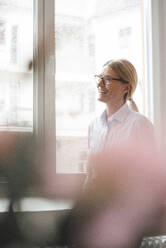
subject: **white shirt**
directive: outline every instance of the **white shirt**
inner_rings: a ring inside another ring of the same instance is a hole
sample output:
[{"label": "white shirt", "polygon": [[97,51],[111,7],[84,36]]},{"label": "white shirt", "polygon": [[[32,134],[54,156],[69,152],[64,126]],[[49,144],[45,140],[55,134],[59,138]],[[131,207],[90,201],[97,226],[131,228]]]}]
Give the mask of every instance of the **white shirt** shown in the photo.
[{"label": "white shirt", "polygon": [[[88,172],[87,177],[85,181],[85,188],[89,183],[91,183],[96,176],[96,170],[92,161],[91,158],[93,159],[93,155],[99,154],[103,154],[104,151],[108,155],[112,150],[112,148],[122,148],[121,146],[125,145],[126,146],[131,144],[136,145],[139,147],[143,146],[143,149],[149,146],[149,147],[153,144],[155,144],[154,131],[152,123],[144,116],[138,112],[132,111],[128,106],[126,102],[118,111],[107,120],[106,109],[99,118],[97,118],[90,124],[89,129],[88,143],[89,145],[89,157]],[[121,155],[118,153],[119,157]]]},{"label": "white shirt", "polygon": [[153,125],[146,117],[139,113],[131,110],[126,102],[118,111],[107,120],[106,109],[100,117],[94,120],[91,124],[89,128],[89,136],[88,140],[89,146],[89,152],[96,152],[107,149],[108,150],[115,146],[128,143],[131,139],[136,142],[143,142],[148,139],[150,143],[154,138]]},{"label": "white shirt", "polygon": [[[92,247],[96,247],[89,242],[94,242],[100,247],[132,247],[133,243],[129,244],[125,242],[138,238],[138,234],[150,229],[157,223],[156,221],[162,213],[163,207],[163,198],[165,194],[165,173],[155,156],[146,156],[140,157],[140,154],[145,155],[143,152],[137,154],[137,147],[133,147],[134,155],[130,149],[127,157],[122,153],[115,153],[121,158],[117,160],[109,160],[106,156],[106,160],[102,160],[97,156],[97,160],[92,160],[92,166],[89,171],[85,184],[85,189],[92,189],[86,186],[92,186],[93,192],[90,191],[90,197],[88,203],[94,210],[94,219],[90,219],[90,228],[87,229],[87,242]],[[147,118],[140,114],[129,109],[128,105],[124,104],[107,122],[106,111],[98,118],[91,123],[89,130],[89,148],[91,153],[102,149],[113,148],[114,145],[122,143],[127,144],[131,137],[136,142],[146,142],[150,147],[152,138],[154,142],[153,130],[153,126]],[[101,208],[95,207],[99,205],[102,204]],[[109,166],[114,168],[109,171]],[[94,235],[99,232],[102,235]],[[93,220],[93,225],[91,225],[91,220]],[[131,160],[127,159],[131,156]],[[108,159],[108,163],[104,164]],[[99,167],[96,168],[97,163]],[[95,237],[94,239],[90,237]]]}]

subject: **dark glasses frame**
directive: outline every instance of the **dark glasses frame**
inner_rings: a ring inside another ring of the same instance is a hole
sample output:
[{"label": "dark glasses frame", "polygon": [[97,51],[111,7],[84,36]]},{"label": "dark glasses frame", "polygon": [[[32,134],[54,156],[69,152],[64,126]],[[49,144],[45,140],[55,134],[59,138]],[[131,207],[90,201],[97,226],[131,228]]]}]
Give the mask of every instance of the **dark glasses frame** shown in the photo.
[{"label": "dark glasses frame", "polygon": [[129,82],[121,78],[116,78],[108,76],[101,77],[100,75],[94,75],[95,78],[98,83],[101,79],[105,86],[106,85],[107,85],[111,83],[111,81],[115,81],[113,80],[118,81],[119,81],[123,83],[127,83]]}]

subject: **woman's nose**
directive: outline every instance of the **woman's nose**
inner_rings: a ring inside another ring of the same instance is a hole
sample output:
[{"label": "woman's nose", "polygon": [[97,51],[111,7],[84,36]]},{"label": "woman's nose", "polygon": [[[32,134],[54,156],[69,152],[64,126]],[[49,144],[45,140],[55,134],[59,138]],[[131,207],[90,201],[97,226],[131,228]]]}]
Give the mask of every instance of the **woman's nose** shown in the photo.
[{"label": "woman's nose", "polygon": [[104,86],[104,83],[102,78],[100,78],[97,84],[97,87]]}]

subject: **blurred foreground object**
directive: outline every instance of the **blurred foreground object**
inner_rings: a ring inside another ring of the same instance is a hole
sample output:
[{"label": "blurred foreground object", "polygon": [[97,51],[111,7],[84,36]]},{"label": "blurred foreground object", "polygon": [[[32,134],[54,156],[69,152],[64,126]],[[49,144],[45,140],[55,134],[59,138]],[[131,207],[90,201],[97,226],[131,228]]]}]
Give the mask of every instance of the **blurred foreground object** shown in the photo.
[{"label": "blurred foreground object", "polygon": [[91,162],[95,171],[93,180],[88,183],[86,188],[77,203],[68,216],[61,225],[61,230],[58,241],[60,245],[66,245],[84,248],[108,248],[112,247],[121,248],[140,247],[143,237],[154,235],[160,226],[163,213],[165,209],[164,203],[166,187],[166,174],[165,163],[160,159],[160,155],[154,146],[150,147],[137,145],[137,143],[133,143],[127,146],[122,146],[117,149],[113,149],[110,153],[104,153],[96,154],[91,157]]},{"label": "blurred foreground object", "polygon": [[35,180],[37,165],[37,145],[35,140],[32,134],[13,133],[9,132],[1,132],[0,135],[0,176],[5,177],[7,181],[7,189],[6,196],[13,202],[19,201],[25,194],[30,186],[33,186]]},{"label": "blurred foreground object", "polygon": [[21,211],[20,206],[20,200],[25,197],[28,191],[34,184],[36,180],[37,158],[37,148],[35,140],[32,134],[27,134],[6,132],[0,132],[0,176],[6,179],[6,186],[4,191],[1,185],[1,197],[9,199],[9,204],[8,211],[1,216],[0,221],[0,230],[1,236],[0,243],[0,247],[32,247],[30,246],[23,246],[28,244],[23,232],[22,227],[19,222],[16,212]]}]

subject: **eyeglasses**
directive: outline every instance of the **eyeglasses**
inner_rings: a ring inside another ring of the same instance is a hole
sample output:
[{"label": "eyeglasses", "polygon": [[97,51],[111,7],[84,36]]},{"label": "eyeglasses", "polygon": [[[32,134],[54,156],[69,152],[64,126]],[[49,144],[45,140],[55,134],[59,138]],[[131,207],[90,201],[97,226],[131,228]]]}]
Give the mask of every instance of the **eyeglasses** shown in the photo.
[{"label": "eyeglasses", "polygon": [[102,79],[102,81],[104,85],[109,85],[112,81],[116,80],[114,81],[120,81],[124,83],[128,83],[129,82],[125,80],[120,78],[115,78],[108,76],[102,77],[98,75],[93,76],[95,77],[96,84],[98,84]]}]

